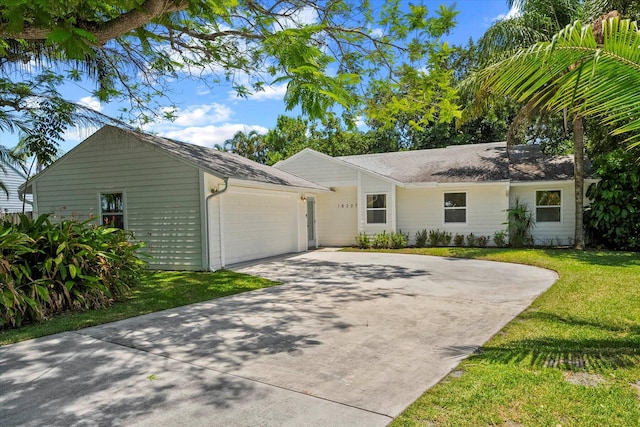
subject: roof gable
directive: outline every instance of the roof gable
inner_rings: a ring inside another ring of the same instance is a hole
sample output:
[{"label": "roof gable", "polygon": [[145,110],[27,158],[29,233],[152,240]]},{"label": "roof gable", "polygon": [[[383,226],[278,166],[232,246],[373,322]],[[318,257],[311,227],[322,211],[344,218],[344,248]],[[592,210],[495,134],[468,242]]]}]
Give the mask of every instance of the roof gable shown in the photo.
[{"label": "roof gable", "polygon": [[326,188],[284,171],[265,165],[260,164],[235,154],[144,133],[107,125],[100,129],[40,174],[32,179],[32,181],[45,174],[47,170],[63,163],[66,158],[99,133],[108,132],[120,133],[129,137],[133,140],[145,143],[179,160],[194,166],[220,178],[252,182],[264,184],[270,184],[327,191]]},{"label": "roof gable", "polygon": [[[393,183],[401,186],[403,183],[389,176],[387,176],[374,169],[367,168],[353,162],[345,161],[346,158],[351,157],[359,157],[357,156],[337,157],[333,157],[310,148],[306,148],[292,156],[275,164],[274,167],[281,168],[287,170],[287,165],[309,155],[328,161],[342,167],[346,167],[355,171],[363,172]],[[387,155],[392,153],[383,153]]]}]

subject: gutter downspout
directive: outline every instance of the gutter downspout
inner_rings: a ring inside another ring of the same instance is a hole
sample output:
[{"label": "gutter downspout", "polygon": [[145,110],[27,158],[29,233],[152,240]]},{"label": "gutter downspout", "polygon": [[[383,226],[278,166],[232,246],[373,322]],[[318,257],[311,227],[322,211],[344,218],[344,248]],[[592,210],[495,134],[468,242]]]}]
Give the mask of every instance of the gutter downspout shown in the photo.
[{"label": "gutter downspout", "polygon": [[[206,252],[208,269],[211,270],[210,249],[210,230],[209,207],[209,202],[212,198],[220,195],[227,191],[229,187],[228,182],[228,178],[224,178],[224,182],[225,186],[223,190],[213,191],[208,195],[205,200],[206,226]],[[220,236],[221,254],[222,250],[223,241],[222,234],[223,230],[221,226],[220,231]],[[225,267],[222,264],[221,267]]]}]

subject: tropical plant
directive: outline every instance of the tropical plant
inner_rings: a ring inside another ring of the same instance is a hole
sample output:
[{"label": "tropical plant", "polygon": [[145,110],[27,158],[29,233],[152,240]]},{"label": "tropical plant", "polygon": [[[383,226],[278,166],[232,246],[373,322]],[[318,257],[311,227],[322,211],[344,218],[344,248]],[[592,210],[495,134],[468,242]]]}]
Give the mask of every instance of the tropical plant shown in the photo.
[{"label": "tropical plant", "polygon": [[266,145],[265,144],[264,135],[260,134],[254,130],[247,132],[239,131],[234,134],[233,138],[226,140],[221,148],[226,151],[234,153],[259,163],[266,163],[267,157]]},{"label": "tropical plant", "polygon": [[[571,133],[573,144],[575,169],[574,173],[576,210],[575,219],[575,243],[577,248],[584,247],[583,207],[584,187],[584,117],[595,115],[587,108],[583,108],[584,94],[570,88],[573,83],[579,84],[583,71],[590,67],[583,60],[588,56],[596,58],[595,52],[598,48],[594,38],[593,46],[584,46],[580,28],[567,38],[568,43],[558,42],[563,36],[556,33],[566,26],[565,33],[573,21],[581,18],[601,29],[606,17],[596,18],[621,5],[625,11],[636,11],[636,7],[629,2],[612,0],[508,0],[508,4],[515,7],[518,13],[510,19],[499,21],[489,29],[480,41],[480,51],[492,62],[502,58],[498,63],[485,69],[480,75],[481,86],[478,92],[478,99],[491,99],[488,93],[512,96],[524,105],[512,123],[512,129],[523,119],[545,110],[562,114],[564,125],[564,137],[560,139],[561,143]],[[532,63],[516,65],[525,56],[537,56],[525,54],[532,51],[546,52],[550,55],[570,59],[558,67],[551,66],[547,68],[546,59]],[[612,93],[601,86],[601,95]],[[540,43],[533,48],[524,48],[536,42]],[[523,68],[528,68],[523,75],[517,75]],[[609,125],[614,123],[608,119],[601,122]],[[574,55],[564,50],[573,47]],[[547,81],[539,86],[534,80]],[[495,79],[500,79],[505,83],[497,85]],[[554,91],[563,86],[570,89]],[[600,81],[600,85],[607,81],[606,77]],[[568,122],[571,122],[571,132],[569,130]],[[586,77],[582,81],[593,80]],[[607,16],[620,16],[616,13]],[[587,51],[580,52],[586,47]]]},{"label": "tropical plant", "polygon": [[25,322],[42,321],[54,314],[70,310],[83,310],[104,307],[121,298],[136,284],[146,265],[137,253],[143,244],[130,242],[130,234],[122,230],[93,226],[75,221],[63,221],[53,224],[45,214],[33,220],[22,214],[18,225],[7,222],[0,224],[0,328],[7,326],[17,326]]},{"label": "tropical plant", "polygon": [[512,247],[519,248],[524,246],[533,244],[532,229],[534,225],[533,215],[526,203],[522,203],[517,197],[513,206],[506,210],[507,214],[507,233],[509,237],[509,242]]},{"label": "tropical plant", "polygon": [[640,172],[635,165],[631,167],[637,159],[637,153],[623,152],[619,150],[594,161],[600,181],[591,185],[587,192],[587,196],[590,200],[590,204],[585,212],[585,224],[588,236],[593,244],[599,245],[618,250],[640,250]]}]

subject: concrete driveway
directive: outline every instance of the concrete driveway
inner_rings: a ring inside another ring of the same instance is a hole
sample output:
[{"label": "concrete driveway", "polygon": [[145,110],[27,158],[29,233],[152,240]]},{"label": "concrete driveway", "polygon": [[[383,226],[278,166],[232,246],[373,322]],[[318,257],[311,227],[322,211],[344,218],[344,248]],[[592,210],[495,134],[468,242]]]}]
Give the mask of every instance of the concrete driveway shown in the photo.
[{"label": "concrete driveway", "polygon": [[132,425],[245,426],[383,426],[517,315],[558,278],[554,272],[521,265],[407,255],[317,251],[235,268],[240,271],[282,281],[283,285],[68,333],[0,347],[0,423],[4,426]]}]

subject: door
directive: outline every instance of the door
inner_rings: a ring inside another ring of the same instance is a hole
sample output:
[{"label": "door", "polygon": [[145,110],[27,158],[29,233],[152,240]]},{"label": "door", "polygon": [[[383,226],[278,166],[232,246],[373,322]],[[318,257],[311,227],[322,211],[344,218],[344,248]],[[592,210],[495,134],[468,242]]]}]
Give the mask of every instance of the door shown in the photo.
[{"label": "door", "polygon": [[308,245],[308,249],[315,248],[316,246],[316,230],[315,207],[315,198],[307,198],[307,225]]}]

